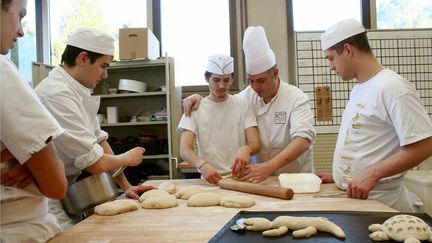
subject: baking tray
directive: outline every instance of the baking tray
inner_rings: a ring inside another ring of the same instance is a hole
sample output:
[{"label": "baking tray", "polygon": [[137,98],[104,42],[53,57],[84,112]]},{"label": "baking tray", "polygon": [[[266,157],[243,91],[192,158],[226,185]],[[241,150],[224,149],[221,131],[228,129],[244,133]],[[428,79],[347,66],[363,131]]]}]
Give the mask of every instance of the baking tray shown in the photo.
[{"label": "baking tray", "polygon": [[[281,211],[240,211],[208,242],[245,242],[249,243],[258,242],[309,242],[320,243],[335,242],[356,243],[373,242],[369,237],[368,225],[375,223],[382,223],[389,218],[398,214],[408,214],[416,216],[422,219],[432,227],[432,218],[425,213],[400,213],[378,212],[364,212],[342,211],[337,212],[331,211],[299,211],[295,212]],[[325,217],[336,224],[344,230],[346,237],[345,239],[340,239],[329,233],[321,232],[309,238],[293,238],[291,229],[287,234],[278,237],[266,237],[262,236],[262,232],[246,231],[239,231],[235,232],[230,230],[230,226],[232,226],[238,218],[263,217],[272,221],[277,217],[283,215],[301,217]],[[394,242],[392,241],[380,241],[383,242]]]}]

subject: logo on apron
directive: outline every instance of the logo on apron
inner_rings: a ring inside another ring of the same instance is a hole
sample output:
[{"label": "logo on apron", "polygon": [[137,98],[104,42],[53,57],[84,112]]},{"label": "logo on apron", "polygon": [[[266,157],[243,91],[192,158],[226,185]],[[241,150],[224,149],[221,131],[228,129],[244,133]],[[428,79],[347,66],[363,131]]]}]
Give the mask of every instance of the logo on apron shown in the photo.
[{"label": "logo on apron", "polygon": [[280,112],[276,112],[275,115],[275,124],[284,124],[286,123],[286,119],[287,113],[284,111]]}]

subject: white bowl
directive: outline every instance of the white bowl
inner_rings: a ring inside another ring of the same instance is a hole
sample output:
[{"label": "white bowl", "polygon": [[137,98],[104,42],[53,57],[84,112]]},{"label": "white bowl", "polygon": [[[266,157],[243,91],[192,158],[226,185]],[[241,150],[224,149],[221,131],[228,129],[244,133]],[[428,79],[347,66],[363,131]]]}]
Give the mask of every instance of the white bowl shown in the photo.
[{"label": "white bowl", "polygon": [[320,190],[320,185],[322,182],[320,178],[316,175],[313,173],[283,173],[278,176],[279,181],[281,186],[283,187],[290,188],[295,192],[293,193],[310,193],[319,192]]},{"label": "white bowl", "polygon": [[127,79],[120,79],[119,82],[118,86],[118,90],[126,91],[139,92],[146,92],[147,88],[147,84],[144,82],[135,80]]}]

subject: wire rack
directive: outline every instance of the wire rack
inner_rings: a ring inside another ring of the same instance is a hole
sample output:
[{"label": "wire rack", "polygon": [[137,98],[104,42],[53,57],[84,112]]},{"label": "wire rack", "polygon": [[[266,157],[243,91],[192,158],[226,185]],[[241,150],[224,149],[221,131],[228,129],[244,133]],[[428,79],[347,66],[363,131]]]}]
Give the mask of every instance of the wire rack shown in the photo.
[{"label": "wire rack", "polygon": [[[377,58],[384,67],[391,69],[412,82],[415,86],[428,113],[432,120],[432,29],[420,29],[418,30],[368,31],[368,36],[372,48]],[[319,86],[330,86],[332,97],[332,120],[326,121],[318,121],[315,116],[315,126],[318,132],[337,132],[338,128],[340,124],[343,111],[349,98],[350,92],[356,83],[355,80],[345,81],[341,80],[335,73],[330,71],[327,61],[321,49],[320,38],[321,32],[296,32],[295,35],[296,40],[295,44],[296,50],[296,67],[297,85],[301,89],[309,96],[312,109],[316,115],[315,98],[316,100],[315,88]]]}]

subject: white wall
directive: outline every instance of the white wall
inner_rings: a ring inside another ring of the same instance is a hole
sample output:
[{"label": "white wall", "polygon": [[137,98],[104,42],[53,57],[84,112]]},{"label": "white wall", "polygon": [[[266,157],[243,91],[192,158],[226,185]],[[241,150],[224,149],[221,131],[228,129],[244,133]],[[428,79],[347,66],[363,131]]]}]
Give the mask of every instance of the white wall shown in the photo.
[{"label": "white wall", "polygon": [[247,14],[247,26],[255,26],[259,25],[264,27],[270,45],[276,56],[277,63],[279,68],[280,76],[283,81],[288,82],[288,50],[287,29],[286,0],[246,0]]}]

